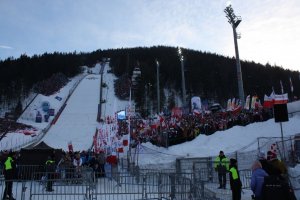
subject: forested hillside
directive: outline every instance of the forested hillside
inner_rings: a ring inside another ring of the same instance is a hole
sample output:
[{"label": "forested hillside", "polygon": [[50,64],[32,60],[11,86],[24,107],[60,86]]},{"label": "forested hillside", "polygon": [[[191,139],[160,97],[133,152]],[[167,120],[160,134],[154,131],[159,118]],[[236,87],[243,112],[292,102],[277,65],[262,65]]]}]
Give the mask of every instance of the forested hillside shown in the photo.
[{"label": "forested hillside", "polygon": [[[56,74],[62,74],[69,78],[79,74],[83,65],[92,66],[103,58],[110,58],[110,64],[113,72],[122,81],[116,82],[119,87],[126,87],[121,90],[116,91],[128,91],[129,84],[121,84],[129,80],[134,68],[138,66],[141,70],[142,74],[137,89],[133,94],[139,108],[145,104],[145,87],[147,90],[150,100],[156,101],[156,58],[159,62],[160,68],[160,80],[161,106],[165,105],[164,101],[171,98],[164,96],[163,89],[167,89],[181,92],[181,65],[178,53],[178,49],[174,47],[158,46],[149,48],[143,47],[135,48],[119,49],[99,50],[89,53],[78,52],[68,53],[47,53],[30,57],[23,55],[19,58],[10,58],[0,62],[0,104],[7,103],[13,101],[18,101],[34,89],[42,93],[47,93],[47,91],[42,91],[38,89],[43,87],[43,83],[49,85],[49,81]],[[215,54],[187,49],[182,49],[182,53],[184,60],[185,74],[187,95],[190,97],[196,95],[208,100],[222,103],[226,102],[228,98],[238,97],[236,66],[235,58],[230,58]],[[264,65],[256,63],[252,61],[241,61],[243,79],[245,95],[252,95],[257,94],[259,98],[263,99],[264,94],[270,94],[273,88],[277,94],[281,94],[280,80],[282,81],[284,90],[290,96],[300,96],[300,88],[299,71],[294,71],[286,70],[278,66]],[[128,98],[129,92],[118,96],[124,98]],[[294,90],[292,95],[290,84],[290,78],[292,81]],[[167,105],[172,105],[172,102],[168,102]]]}]

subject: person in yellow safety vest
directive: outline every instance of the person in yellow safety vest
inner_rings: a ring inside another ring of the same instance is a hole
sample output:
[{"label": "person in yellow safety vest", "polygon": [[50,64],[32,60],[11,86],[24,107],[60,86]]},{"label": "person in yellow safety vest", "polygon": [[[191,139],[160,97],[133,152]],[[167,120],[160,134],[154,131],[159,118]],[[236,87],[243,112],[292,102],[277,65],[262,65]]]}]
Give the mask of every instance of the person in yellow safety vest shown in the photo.
[{"label": "person in yellow safety vest", "polygon": [[5,183],[5,187],[4,194],[2,199],[4,200],[8,199],[11,200],[15,200],[13,197],[12,191],[13,185],[14,174],[16,167],[15,162],[13,158],[14,158],[14,153],[12,152],[10,152],[6,159],[4,163],[4,171]]},{"label": "person in yellow safety vest", "polygon": [[241,191],[242,185],[239,174],[237,166],[237,160],[232,158],[230,160],[229,170],[230,184],[230,185],[232,192],[232,200],[241,200]]},{"label": "person in yellow safety vest", "polygon": [[226,189],[226,174],[229,168],[229,161],[224,154],[223,150],[222,152],[221,150],[219,153],[219,156],[217,156],[214,162],[214,166],[215,170],[218,174],[219,184],[219,189],[224,188],[222,189]]},{"label": "person in yellow safety vest", "polygon": [[46,166],[47,181],[46,191],[50,192],[54,191],[53,188],[53,180],[51,179],[54,179],[55,168],[56,166],[55,167],[55,162],[53,156],[49,156],[45,164]]}]

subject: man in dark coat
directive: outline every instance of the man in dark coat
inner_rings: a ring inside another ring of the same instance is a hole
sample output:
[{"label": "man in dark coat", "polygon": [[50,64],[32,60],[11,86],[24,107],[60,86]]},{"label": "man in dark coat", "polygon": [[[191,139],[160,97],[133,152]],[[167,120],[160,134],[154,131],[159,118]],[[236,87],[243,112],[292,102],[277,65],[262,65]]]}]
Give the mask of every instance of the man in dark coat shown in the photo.
[{"label": "man in dark coat", "polygon": [[242,185],[239,174],[237,166],[237,160],[232,158],[230,160],[229,170],[230,184],[230,185],[232,192],[232,200],[241,200],[241,195]]},{"label": "man in dark coat", "polygon": [[258,159],[262,166],[262,169],[266,171],[268,175],[275,175],[280,174],[279,170],[277,169],[267,160],[264,152],[259,152],[258,157]]},{"label": "man in dark coat", "polygon": [[3,200],[9,199],[10,200],[15,200],[13,197],[12,191],[14,175],[16,167],[14,158],[15,154],[12,152],[10,152],[4,162],[4,170],[5,186],[3,198]]},{"label": "man in dark coat", "polygon": [[53,182],[55,170],[56,169],[55,162],[53,156],[49,156],[45,164],[45,166],[47,177],[48,181],[47,179],[47,184],[46,191],[50,192],[54,191],[52,185],[53,187]]}]

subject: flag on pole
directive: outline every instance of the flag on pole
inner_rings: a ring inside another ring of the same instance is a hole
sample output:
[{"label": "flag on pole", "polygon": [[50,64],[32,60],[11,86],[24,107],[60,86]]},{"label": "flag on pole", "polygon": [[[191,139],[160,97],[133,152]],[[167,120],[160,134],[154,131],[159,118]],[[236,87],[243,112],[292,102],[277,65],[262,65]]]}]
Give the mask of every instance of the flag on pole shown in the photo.
[{"label": "flag on pole", "polygon": [[291,77],[289,78],[290,82],[290,87],[292,94],[293,92],[294,88],[293,90],[293,86],[292,82]]},{"label": "flag on pole", "polygon": [[264,100],[263,107],[268,108],[272,108],[274,103],[273,100],[274,100],[272,95],[269,96],[265,95],[264,96]]},{"label": "flag on pole", "polygon": [[231,109],[231,99],[228,99],[227,104],[227,111],[230,111]]},{"label": "flag on pole", "polygon": [[246,102],[244,108],[244,109],[249,110],[250,108],[250,96],[249,94],[246,98]]},{"label": "flag on pole", "polygon": [[233,110],[236,106],[236,99],[234,97],[231,101],[231,110]]},{"label": "flag on pole", "polygon": [[252,95],[251,105],[251,109],[255,109],[255,105],[257,97],[255,94],[253,97]]},{"label": "flag on pole", "polygon": [[284,91],[282,81],[280,79],[281,92],[281,94],[284,94]]},{"label": "flag on pole", "polygon": [[131,140],[131,108],[132,110],[131,106],[132,102],[130,101],[132,100],[131,97],[132,99],[131,92],[131,86],[129,92],[129,106],[128,104],[129,109],[127,110],[129,110],[128,117],[128,142],[130,146]]},{"label": "flag on pole", "polygon": [[286,93],[284,94],[278,95],[274,95],[274,104],[286,104],[288,101],[288,94]]}]

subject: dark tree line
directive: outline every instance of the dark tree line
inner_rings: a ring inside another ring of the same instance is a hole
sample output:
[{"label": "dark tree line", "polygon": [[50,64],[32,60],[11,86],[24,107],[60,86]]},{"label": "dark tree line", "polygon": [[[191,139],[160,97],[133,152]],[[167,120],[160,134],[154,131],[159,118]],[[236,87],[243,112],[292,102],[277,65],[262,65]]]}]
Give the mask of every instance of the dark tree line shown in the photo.
[{"label": "dark tree line", "polygon": [[[173,98],[175,94],[171,92],[169,97],[164,96],[163,89],[165,88],[171,91],[181,91],[181,65],[178,54],[177,48],[163,46],[149,47],[145,47],[99,50],[88,53],[77,52],[69,53],[46,53],[42,55],[35,55],[31,57],[24,55],[17,59],[9,58],[0,62],[0,103],[6,101],[12,100],[17,101],[22,96],[26,96],[37,85],[48,80],[55,74],[62,74],[69,78],[81,73],[80,65],[92,66],[103,58],[110,58],[110,65],[114,74],[121,79],[115,83],[120,86],[115,92],[122,91],[120,98],[128,98],[129,92],[125,94],[128,87],[123,87],[122,82],[131,77],[134,67],[139,66],[141,70],[142,75],[138,81],[139,84],[134,92],[134,98],[140,108],[145,104],[145,98],[146,92],[152,102],[156,102],[156,58],[159,62],[160,66],[160,84],[161,108],[164,104],[164,100],[168,99],[168,105],[174,105]],[[238,90],[235,58],[230,58],[215,54],[187,49],[182,49],[182,54],[184,59],[186,86],[188,96],[199,96],[203,99],[219,102],[224,104],[228,98],[238,98]],[[269,95],[273,88],[277,94],[281,94],[280,81],[282,81],[285,92],[289,93],[290,97],[295,96],[300,97],[300,87],[299,72],[284,69],[278,66],[264,65],[258,63],[246,61],[241,61],[243,79],[245,95],[252,95],[257,94],[261,99],[265,94]],[[293,81],[294,91],[292,95],[291,91],[289,78]]]},{"label": "dark tree line", "polygon": [[[139,66],[142,72],[139,86],[135,92],[135,99],[139,107],[145,106],[145,92],[149,96],[152,101],[156,103],[156,65],[155,60],[157,59],[160,64],[160,90],[161,101],[160,105],[162,106],[166,98],[163,94],[163,87],[170,90],[181,91],[181,67],[177,48],[172,47],[158,46],[159,47],[143,48],[117,49],[110,55],[113,72],[118,76],[128,72],[130,77],[135,66]],[[186,88],[188,97],[198,96],[211,102],[220,102],[224,106],[229,98],[238,98],[238,88],[237,81],[236,62],[235,58],[225,57],[220,55],[204,52],[196,51],[188,49],[182,49],[182,54],[184,58]],[[291,71],[278,66],[264,65],[258,63],[246,61],[241,61],[242,72],[245,95],[258,95],[262,101],[265,94],[270,95],[273,88],[276,94],[281,94],[280,79],[283,84],[284,92],[289,94],[290,100],[295,96],[300,97],[300,88],[299,71]],[[170,96],[167,103],[170,108],[173,104],[174,94],[171,92]],[[291,93],[290,78],[292,80],[294,91]],[[150,92],[147,86],[150,82]]]}]

